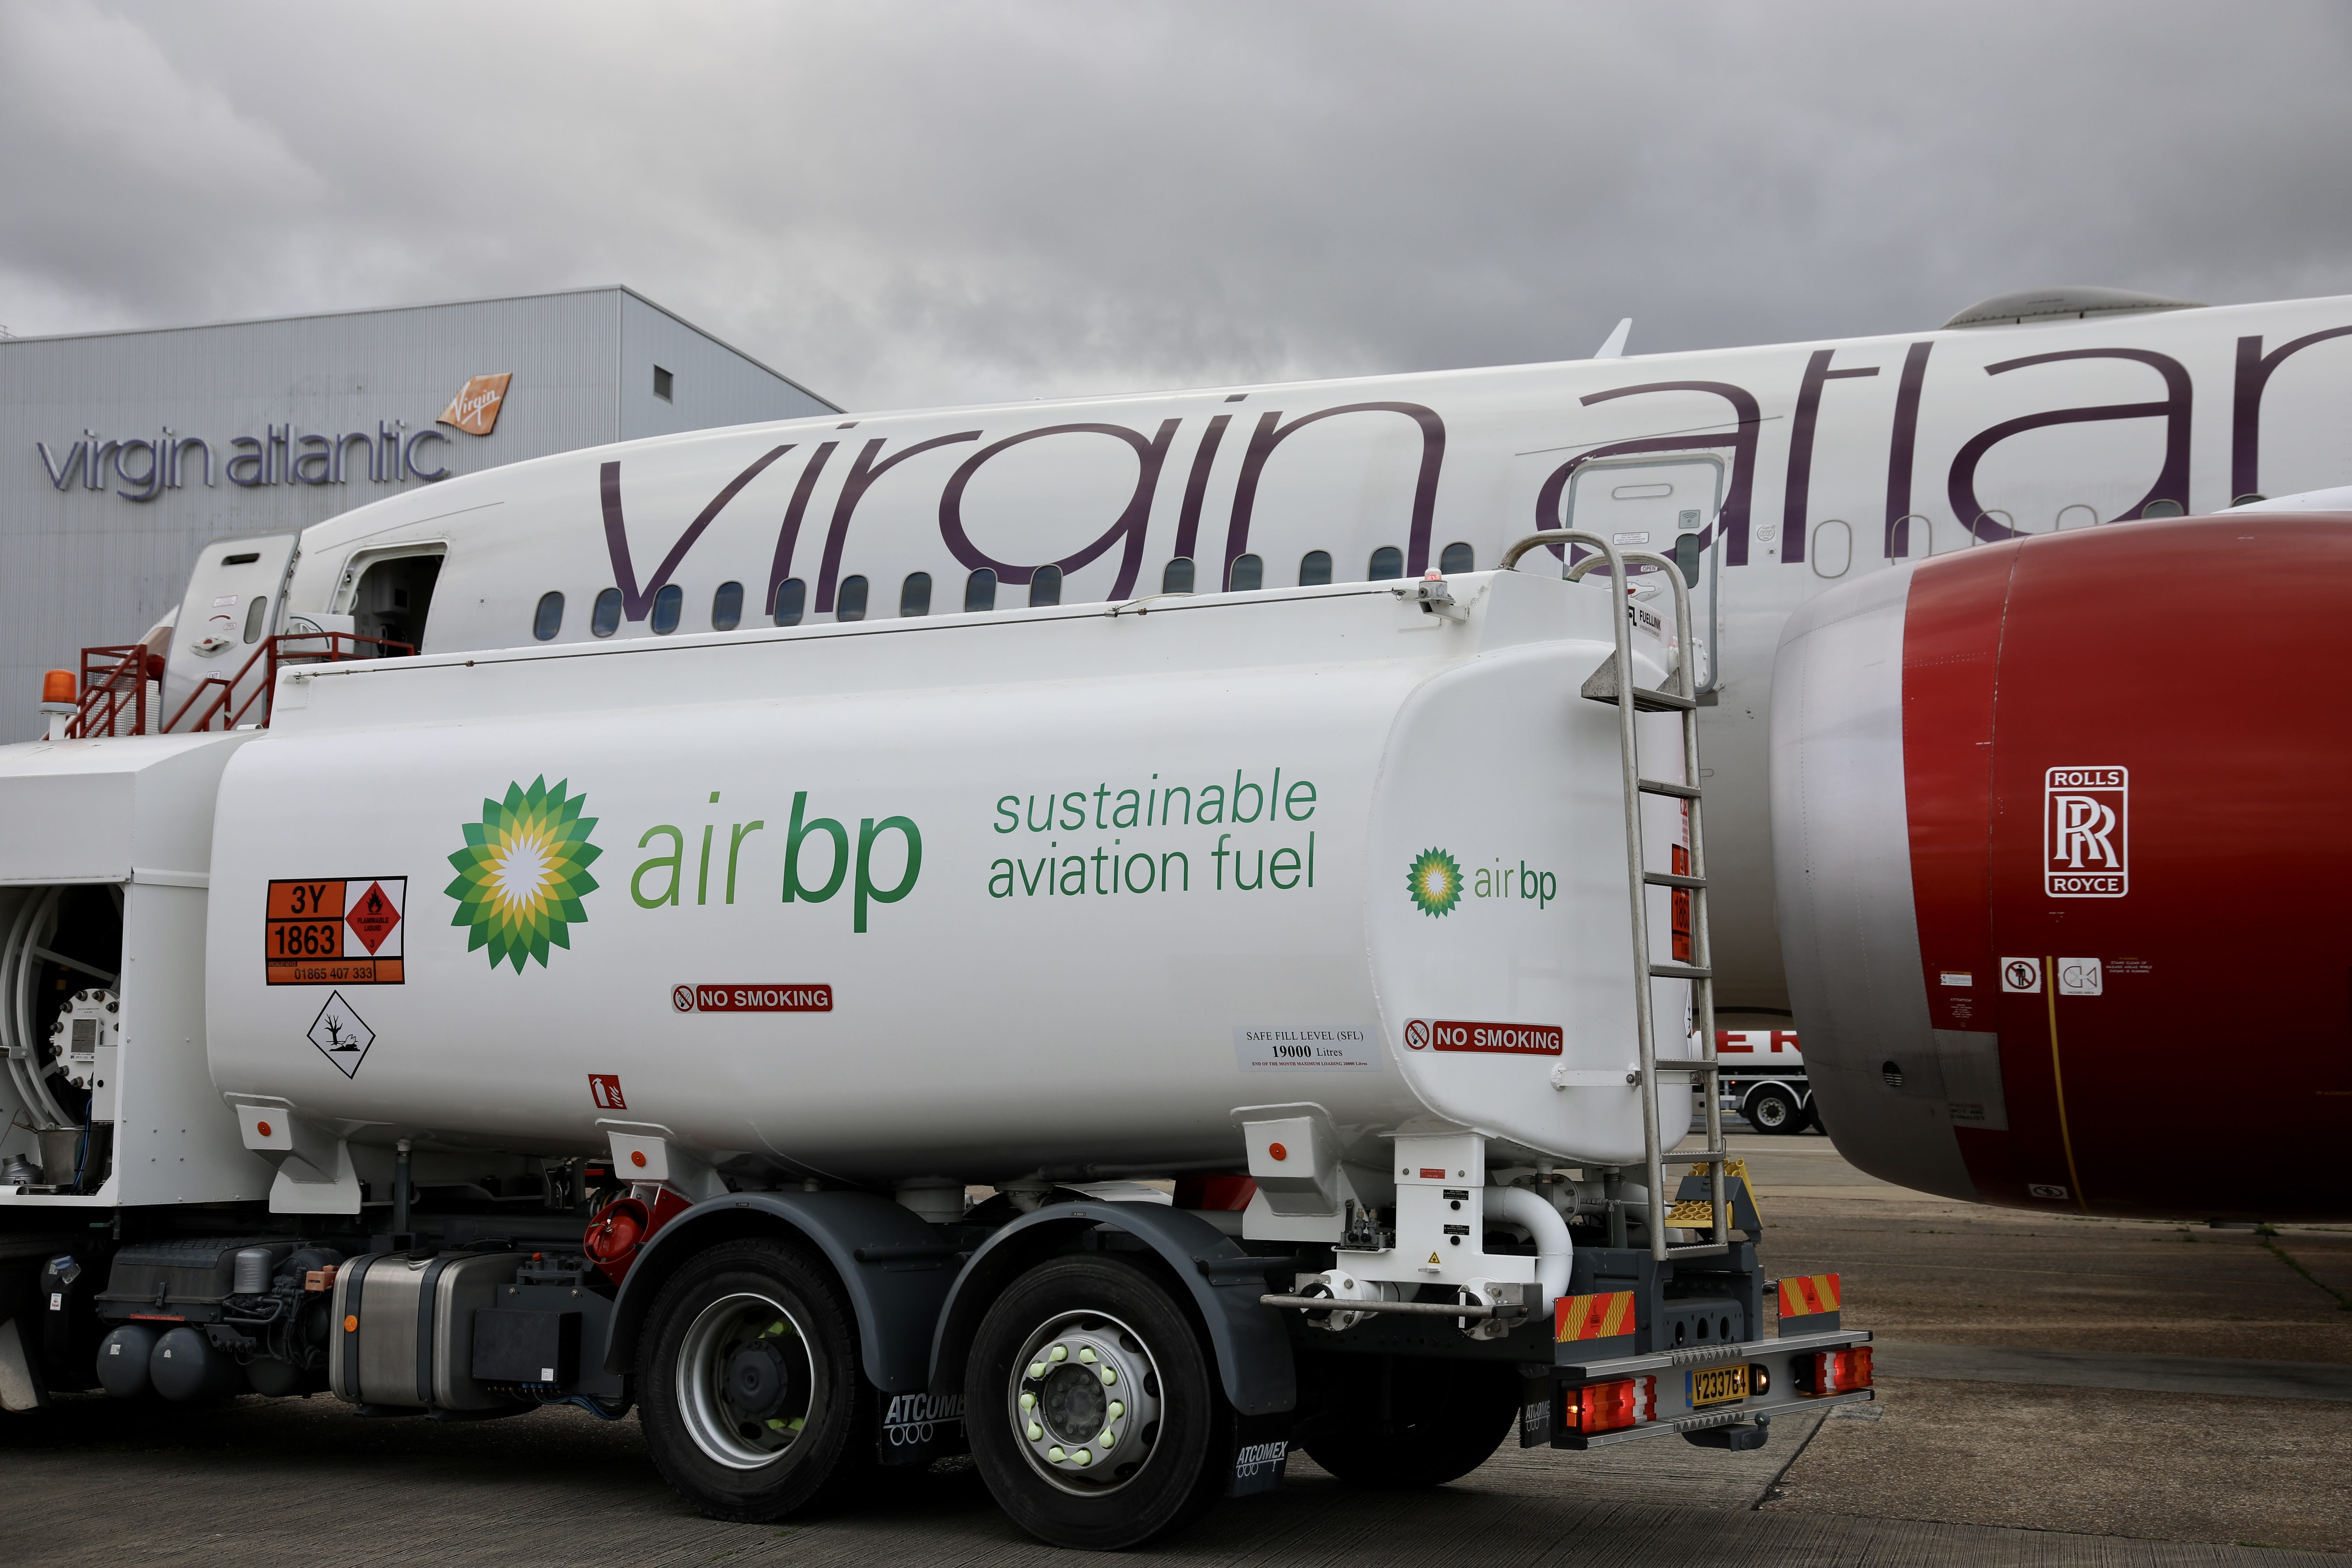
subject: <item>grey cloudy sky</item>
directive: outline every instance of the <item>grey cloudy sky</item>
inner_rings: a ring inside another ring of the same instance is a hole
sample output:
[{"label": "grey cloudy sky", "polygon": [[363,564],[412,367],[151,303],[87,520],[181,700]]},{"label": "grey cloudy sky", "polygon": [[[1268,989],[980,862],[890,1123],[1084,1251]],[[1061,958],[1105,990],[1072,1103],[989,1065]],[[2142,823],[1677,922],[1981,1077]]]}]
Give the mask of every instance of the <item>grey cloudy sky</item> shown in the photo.
[{"label": "grey cloudy sky", "polygon": [[1922,328],[1989,293],[2055,282],[2113,283],[2221,302],[2352,291],[2352,8],[2340,4],[1915,5],[812,5],[404,4],[397,7],[0,1],[0,321],[20,336],[627,283],[847,405],[860,408],[1577,357],[1632,314],[1635,353]]}]

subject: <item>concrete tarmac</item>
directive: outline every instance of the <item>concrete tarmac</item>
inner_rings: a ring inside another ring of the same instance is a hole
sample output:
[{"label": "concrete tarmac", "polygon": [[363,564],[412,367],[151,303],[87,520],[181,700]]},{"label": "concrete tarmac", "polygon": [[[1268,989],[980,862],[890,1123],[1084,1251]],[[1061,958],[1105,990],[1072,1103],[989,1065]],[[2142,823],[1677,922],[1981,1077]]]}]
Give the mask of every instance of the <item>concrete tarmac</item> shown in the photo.
[{"label": "concrete tarmac", "polygon": [[[2352,1492],[2342,1478],[2351,1442],[2352,1229],[2304,1228],[2283,1236],[1980,1210],[1885,1186],[1847,1166],[1822,1137],[1734,1137],[1750,1161],[1774,1273],[1841,1272],[1848,1322],[1881,1332],[1879,1402],[1777,1424],[1766,1449],[1735,1456],[1664,1438],[1583,1455],[1507,1447],[1464,1481],[1429,1493],[1378,1494],[1349,1490],[1299,1458],[1278,1494],[1223,1506],[1195,1526],[1136,1555],[1183,1564],[1681,1564],[1697,1558],[1757,1564],[2230,1565],[2309,1560],[2275,1548],[2352,1551]],[[11,1492],[11,1556],[28,1563],[450,1564],[1076,1563],[1012,1527],[967,1466],[894,1477],[872,1502],[829,1519],[763,1527],[703,1521],[667,1492],[646,1460],[635,1418],[608,1424],[570,1409],[467,1426],[360,1418],[321,1397],[198,1409],[71,1398],[43,1416],[0,1418],[0,1468]]]}]

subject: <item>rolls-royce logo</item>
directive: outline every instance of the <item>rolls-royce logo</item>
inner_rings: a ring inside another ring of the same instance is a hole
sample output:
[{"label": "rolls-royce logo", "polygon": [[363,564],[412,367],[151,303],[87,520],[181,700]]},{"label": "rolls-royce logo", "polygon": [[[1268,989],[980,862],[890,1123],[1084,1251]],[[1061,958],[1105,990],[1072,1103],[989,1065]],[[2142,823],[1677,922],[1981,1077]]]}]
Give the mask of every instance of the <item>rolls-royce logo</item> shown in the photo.
[{"label": "rolls-royce logo", "polygon": [[2128,890],[2128,773],[2126,768],[2109,766],[2050,767],[2045,773],[2044,847],[2045,896],[2056,897],[2120,898]]},{"label": "rolls-royce logo", "polygon": [[489,436],[495,427],[513,373],[503,374],[472,376],[436,420],[478,437]]}]

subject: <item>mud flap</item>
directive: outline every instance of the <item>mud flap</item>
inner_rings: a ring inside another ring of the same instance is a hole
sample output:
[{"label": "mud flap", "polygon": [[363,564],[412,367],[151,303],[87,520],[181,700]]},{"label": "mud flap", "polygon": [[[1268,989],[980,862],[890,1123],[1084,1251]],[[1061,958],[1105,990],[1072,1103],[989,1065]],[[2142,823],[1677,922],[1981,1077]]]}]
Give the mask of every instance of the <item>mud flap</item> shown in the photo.
[{"label": "mud flap", "polygon": [[13,1317],[0,1324],[0,1408],[16,1414],[46,1408],[49,1403],[43,1381],[36,1371],[22,1335],[19,1318]]},{"label": "mud flap", "polygon": [[920,1392],[882,1395],[877,1441],[877,1461],[886,1468],[925,1465],[932,1460],[969,1452],[961,1394],[937,1395]]},{"label": "mud flap", "polygon": [[1262,1415],[1235,1417],[1234,1451],[1223,1495],[1241,1498],[1278,1489],[1286,1471],[1290,1445],[1291,1413],[1281,1412]]}]

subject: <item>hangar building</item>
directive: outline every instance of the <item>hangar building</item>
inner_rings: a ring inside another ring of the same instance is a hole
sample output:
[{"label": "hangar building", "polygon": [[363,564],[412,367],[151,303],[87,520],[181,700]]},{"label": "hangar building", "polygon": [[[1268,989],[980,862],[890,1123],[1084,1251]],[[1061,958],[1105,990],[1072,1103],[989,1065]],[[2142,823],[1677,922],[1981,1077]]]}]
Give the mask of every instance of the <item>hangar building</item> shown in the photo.
[{"label": "hangar building", "polygon": [[511,462],[614,441],[838,411],[831,403],[625,288],[611,287],[523,297],[168,329],[0,339],[0,740],[37,735],[41,671],[73,666],[82,647],[131,642],[178,605],[200,546],[224,536],[291,531],[408,488]]}]

